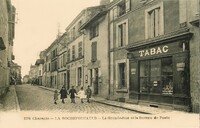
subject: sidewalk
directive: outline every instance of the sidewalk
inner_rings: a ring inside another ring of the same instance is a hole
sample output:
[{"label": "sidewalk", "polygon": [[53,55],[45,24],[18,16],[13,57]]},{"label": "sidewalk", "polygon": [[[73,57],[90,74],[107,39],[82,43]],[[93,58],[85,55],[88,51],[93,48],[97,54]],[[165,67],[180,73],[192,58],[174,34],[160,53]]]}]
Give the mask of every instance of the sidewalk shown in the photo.
[{"label": "sidewalk", "polygon": [[[113,101],[105,99],[98,97],[92,97],[91,100],[95,102],[98,102],[99,103],[108,105],[121,108],[137,112],[143,114],[160,114],[169,113],[174,114],[172,113],[179,114],[189,114],[191,113],[181,111],[171,110],[160,108],[156,108],[142,105],[138,105],[134,104],[121,102],[115,101]],[[43,86],[39,86],[39,87],[47,90],[53,91],[56,90],[52,88],[48,88]]]},{"label": "sidewalk", "polygon": [[9,87],[9,90],[6,95],[3,99],[2,104],[3,102],[1,109],[0,107],[0,111],[11,111],[15,112],[20,111],[19,103],[17,97],[15,87],[16,86],[12,85]]}]

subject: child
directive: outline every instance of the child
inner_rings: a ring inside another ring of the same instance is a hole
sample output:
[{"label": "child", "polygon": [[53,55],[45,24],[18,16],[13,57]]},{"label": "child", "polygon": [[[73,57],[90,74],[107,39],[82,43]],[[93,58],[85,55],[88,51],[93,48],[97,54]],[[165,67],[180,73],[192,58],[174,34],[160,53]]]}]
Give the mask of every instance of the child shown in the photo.
[{"label": "child", "polygon": [[77,93],[75,89],[74,90],[74,86],[73,85],[69,92],[71,100],[71,103],[75,103],[75,93],[77,96]]},{"label": "child", "polygon": [[57,90],[55,90],[54,93],[54,104],[57,104],[58,97],[59,95]]},{"label": "child", "polygon": [[79,98],[80,96],[81,102],[82,103],[84,103],[83,100],[85,97],[85,93],[83,89],[83,87],[81,87],[81,89],[78,93]]}]

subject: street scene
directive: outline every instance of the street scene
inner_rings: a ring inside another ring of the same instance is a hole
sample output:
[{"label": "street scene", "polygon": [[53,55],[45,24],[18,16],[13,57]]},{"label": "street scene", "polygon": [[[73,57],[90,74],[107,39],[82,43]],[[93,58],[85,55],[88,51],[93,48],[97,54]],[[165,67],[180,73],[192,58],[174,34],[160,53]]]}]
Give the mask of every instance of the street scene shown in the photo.
[{"label": "street scene", "polygon": [[[48,112],[90,114],[117,114],[134,115],[141,114],[147,116],[140,119],[166,119],[170,120],[170,116],[160,116],[159,118],[155,115],[184,115],[188,117],[195,117],[199,114],[200,58],[200,42],[199,19],[200,17],[199,0],[87,0],[87,2],[83,2],[79,0],[68,1],[64,0],[41,0],[0,0],[0,113],[7,113],[12,112],[16,113],[31,112]],[[148,115],[155,116],[149,118]]]},{"label": "street scene", "polygon": [[20,110],[23,111],[55,111],[69,113],[81,113],[100,114],[105,114],[112,113],[117,114],[121,113],[135,114],[136,112],[126,110],[121,108],[113,107],[106,105],[94,102],[95,101],[91,101],[91,103],[87,103],[85,98],[84,103],[81,103],[80,98],[76,98],[76,103],[70,103],[70,100],[69,95],[65,100],[65,104],[62,103],[60,97],[59,98],[58,104],[55,105],[54,102],[53,95],[53,91],[46,90],[37,86],[33,86],[29,85],[25,84],[27,85],[20,85],[16,87],[16,90],[19,102]]}]

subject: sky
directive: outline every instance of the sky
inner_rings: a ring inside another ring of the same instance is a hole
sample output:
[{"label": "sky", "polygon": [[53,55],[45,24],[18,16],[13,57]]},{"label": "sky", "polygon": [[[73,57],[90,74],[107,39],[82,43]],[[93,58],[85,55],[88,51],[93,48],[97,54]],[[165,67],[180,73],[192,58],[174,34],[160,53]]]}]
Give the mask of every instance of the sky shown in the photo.
[{"label": "sky", "polygon": [[13,51],[15,56],[14,62],[18,63],[22,68],[22,76],[28,74],[31,64],[35,65],[35,61],[39,58],[40,51],[45,50],[55,40],[58,33],[58,28],[63,33],[65,29],[80,12],[87,7],[99,5],[99,0],[12,0],[12,4],[16,7],[16,18],[15,35]]}]

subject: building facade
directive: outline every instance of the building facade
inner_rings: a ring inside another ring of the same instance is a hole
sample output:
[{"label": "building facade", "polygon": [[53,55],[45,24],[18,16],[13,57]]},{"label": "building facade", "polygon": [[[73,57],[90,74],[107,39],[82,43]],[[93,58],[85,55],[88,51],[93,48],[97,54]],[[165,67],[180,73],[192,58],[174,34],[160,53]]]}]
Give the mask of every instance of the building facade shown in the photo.
[{"label": "building facade", "polygon": [[77,17],[72,21],[66,29],[67,37],[67,62],[66,66],[67,70],[66,77],[67,75],[67,89],[71,88],[69,87],[71,86],[75,86],[77,90],[84,86],[85,72],[84,73],[85,61],[85,55],[84,57],[85,50],[84,52],[85,46],[85,39],[84,32],[80,30],[81,26],[84,24],[92,17],[98,12],[102,10],[103,6],[96,6],[94,7],[90,7],[85,9],[81,11]]},{"label": "building facade", "polygon": [[172,0],[174,1],[166,0],[101,0],[101,6],[91,7],[84,10],[68,25],[64,34],[56,39],[46,51],[45,68],[46,85],[49,87],[59,88],[64,85],[68,90],[73,85],[78,90],[82,87],[86,88],[89,84],[93,90],[93,95],[112,100],[137,104],[142,104],[154,107],[161,107],[194,112],[199,112],[199,101],[200,67],[198,66],[200,61],[199,55],[200,51],[199,36],[199,0]]},{"label": "building facade", "polygon": [[12,50],[14,35],[15,17],[15,9],[12,5],[10,0],[0,0],[0,73],[1,71],[0,80],[0,96],[4,95],[8,89],[10,82],[10,64],[12,60],[11,56],[14,54],[12,54]]},{"label": "building facade", "polygon": [[109,86],[109,62],[109,54],[108,49],[109,45],[108,40],[108,16],[107,11],[105,6],[104,9],[103,9],[90,19],[83,25],[81,29],[84,31],[84,66],[84,72],[85,78],[84,82],[86,86],[87,85],[91,86],[92,91],[94,95],[99,96],[104,98],[108,98]]},{"label": "building facade", "polygon": [[[116,0],[109,5],[110,15],[110,33],[114,36],[110,36],[110,43],[111,47],[110,51],[111,65],[111,80],[110,86],[112,87],[111,98],[129,102],[139,104],[145,104],[150,106],[163,107],[169,107],[175,109],[179,109],[187,111],[191,111],[194,106],[196,110],[199,105],[192,105],[191,95],[194,95],[190,89],[197,85],[191,84],[194,79],[197,83],[197,79],[192,78],[191,74],[199,74],[199,68],[197,71],[193,71],[194,65],[191,65],[191,56],[194,56],[193,49],[191,52],[192,45],[199,46],[196,42],[192,43],[192,38],[198,39],[198,36],[194,37],[193,26],[191,29],[186,20],[181,21],[182,17],[187,15],[181,13],[190,13],[183,7],[189,6],[190,3],[185,1],[185,6],[183,1],[175,0],[176,1],[156,0],[142,0],[138,1],[128,0],[124,1]],[[194,94],[198,96],[198,93]]]},{"label": "building facade", "polygon": [[66,42],[67,36],[65,32],[64,34],[60,36],[60,39],[58,43],[58,75],[57,80],[58,88],[62,88],[64,86],[65,88],[67,83],[66,68],[67,52],[67,44]]}]

